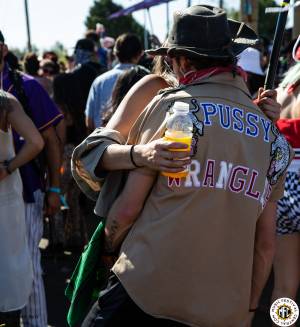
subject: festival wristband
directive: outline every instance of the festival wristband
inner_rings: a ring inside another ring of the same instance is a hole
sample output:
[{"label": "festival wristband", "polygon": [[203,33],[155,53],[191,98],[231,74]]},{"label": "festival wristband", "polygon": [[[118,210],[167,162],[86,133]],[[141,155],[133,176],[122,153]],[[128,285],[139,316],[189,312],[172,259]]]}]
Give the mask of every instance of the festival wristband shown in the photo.
[{"label": "festival wristband", "polygon": [[51,187],[46,191],[54,193],[61,194],[61,189],[57,187]]},{"label": "festival wristband", "polygon": [[253,312],[251,313],[256,312],[257,312],[259,308],[257,307],[258,308],[250,309],[249,308],[249,312]]},{"label": "festival wristband", "polygon": [[6,170],[9,175],[13,173],[13,169],[12,171],[9,167],[9,163],[10,165],[11,160],[5,160],[3,163],[4,166]]},{"label": "festival wristband", "polygon": [[61,204],[64,208],[65,209],[69,209],[69,207],[67,203],[65,198],[61,192],[61,189],[56,187],[51,187],[46,191],[50,192],[55,193],[59,195]]},{"label": "festival wristband", "polygon": [[144,167],[142,166],[137,165],[135,161],[134,162],[133,153],[135,145],[132,145],[130,149],[130,156],[131,162],[136,168],[140,168]]}]

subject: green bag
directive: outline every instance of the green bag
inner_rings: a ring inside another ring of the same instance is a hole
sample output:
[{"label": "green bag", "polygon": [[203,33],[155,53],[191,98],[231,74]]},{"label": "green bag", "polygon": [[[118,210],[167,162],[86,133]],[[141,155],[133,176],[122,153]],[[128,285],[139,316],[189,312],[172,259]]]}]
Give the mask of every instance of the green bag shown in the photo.
[{"label": "green bag", "polygon": [[70,281],[64,293],[71,303],[68,311],[67,320],[70,327],[74,327],[78,323],[83,320],[90,308],[98,298],[100,290],[106,286],[109,272],[105,266],[101,261],[101,249],[103,241],[105,221],[103,219],[97,227],[86,248],[82,254],[71,277]]}]

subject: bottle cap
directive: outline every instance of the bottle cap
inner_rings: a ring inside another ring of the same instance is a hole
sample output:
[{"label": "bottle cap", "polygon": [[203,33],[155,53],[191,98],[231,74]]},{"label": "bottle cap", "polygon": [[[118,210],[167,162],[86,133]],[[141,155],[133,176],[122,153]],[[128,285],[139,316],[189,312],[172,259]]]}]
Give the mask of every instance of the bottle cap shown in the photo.
[{"label": "bottle cap", "polygon": [[174,104],[172,109],[176,112],[181,113],[188,113],[189,111],[189,104],[184,102],[175,102],[175,104]]}]

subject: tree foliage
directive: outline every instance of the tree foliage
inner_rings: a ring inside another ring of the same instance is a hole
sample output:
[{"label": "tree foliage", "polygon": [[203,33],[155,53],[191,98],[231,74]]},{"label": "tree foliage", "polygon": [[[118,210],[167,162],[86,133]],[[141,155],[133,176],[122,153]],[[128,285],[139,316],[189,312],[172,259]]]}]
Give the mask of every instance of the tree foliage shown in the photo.
[{"label": "tree foliage", "polygon": [[57,41],[50,49],[50,51],[54,51],[57,55],[59,59],[59,60],[63,60],[64,61],[66,56],[67,56],[68,53],[66,48],[65,47],[61,42]]},{"label": "tree foliage", "polygon": [[95,29],[97,23],[101,23],[105,26],[106,34],[115,38],[123,33],[129,32],[137,34],[142,41],[144,33],[144,28],[130,15],[117,18],[118,19],[108,20],[108,16],[117,11],[121,10],[122,6],[117,5],[111,0],[95,0],[93,5],[90,9],[88,17],[86,19],[85,24],[88,29]]},{"label": "tree foliage", "polygon": [[[9,49],[14,55],[18,57],[19,60],[22,60],[27,53],[29,52],[27,47],[22,48],[16,47],[9,47]],[[31,52],[37,53],[38,55],[39,51],[39,50],[37,46],[33,44],[32,47]]]}]

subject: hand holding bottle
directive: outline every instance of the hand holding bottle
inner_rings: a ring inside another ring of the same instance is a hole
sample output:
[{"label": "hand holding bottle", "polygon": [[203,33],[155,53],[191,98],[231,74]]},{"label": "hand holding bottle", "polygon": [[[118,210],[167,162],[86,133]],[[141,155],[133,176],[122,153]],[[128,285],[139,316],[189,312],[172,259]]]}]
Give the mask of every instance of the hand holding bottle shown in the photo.
[{"label": "hand holding bottle", "polygon": [[[173,113],[170,117],[167,122],[167,131],[166,129],[164,140],[172,142],[178,142],[183,143],[188,145],[188,152],[191,150],[192,134],[193,130],[193,125],[192,120],[189,115],[189,104],[182,102],[175,102],[173,108]],[[169,177],[182,178],[188,176],[188,167],[182,171],[175,173],[163,172],[162,174]],[[169,151],[186,151],[187,149],[173,149]]]}]

